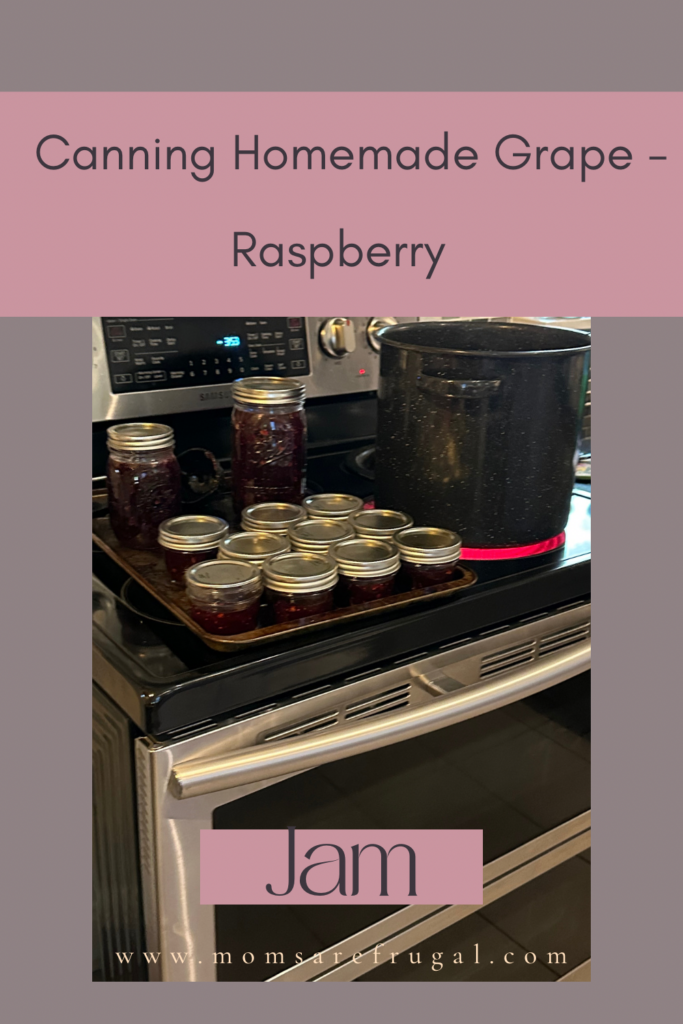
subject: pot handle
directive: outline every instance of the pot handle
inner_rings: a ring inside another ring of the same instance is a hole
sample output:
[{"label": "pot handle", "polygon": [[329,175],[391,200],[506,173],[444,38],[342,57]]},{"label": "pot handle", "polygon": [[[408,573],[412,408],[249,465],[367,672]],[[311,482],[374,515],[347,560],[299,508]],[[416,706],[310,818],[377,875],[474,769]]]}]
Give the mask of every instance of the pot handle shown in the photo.
[{"label": "pot handle", "polygon": [[435,377],[425,374],[419,374],[417,380],[417,385],[420,390],[442,397],[461,399],[478,399],[488,397],[496,393],[501,385],[501,380],[455,380]]}]

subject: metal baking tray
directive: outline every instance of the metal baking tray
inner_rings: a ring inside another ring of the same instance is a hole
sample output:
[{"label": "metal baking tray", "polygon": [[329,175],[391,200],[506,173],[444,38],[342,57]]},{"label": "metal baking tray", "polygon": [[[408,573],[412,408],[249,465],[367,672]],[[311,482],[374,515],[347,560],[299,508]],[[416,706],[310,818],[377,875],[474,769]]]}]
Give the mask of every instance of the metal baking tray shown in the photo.
[{"label": "metal baking tray", "polygon": [[291,622],[264,626],[249,632],[224,636],[208,633],[198,625],[190,615],[190,604],[183,589],[172,582],[167,572],[163,553],[155,551],[139,551],[125,547],[118,542],[111,528],[108,516],[93,519],[93,541],[208,646],[217,651],[233,650],[280,639],[293,634],[299,634],[342,622],[360,620],[385,611],[430,601],[446,598],[472,586],[477,580],[477,575],[470,567],[458,564],[458,578],[433,587],[396,594],[358,606],[339,608],[327,613]]}]

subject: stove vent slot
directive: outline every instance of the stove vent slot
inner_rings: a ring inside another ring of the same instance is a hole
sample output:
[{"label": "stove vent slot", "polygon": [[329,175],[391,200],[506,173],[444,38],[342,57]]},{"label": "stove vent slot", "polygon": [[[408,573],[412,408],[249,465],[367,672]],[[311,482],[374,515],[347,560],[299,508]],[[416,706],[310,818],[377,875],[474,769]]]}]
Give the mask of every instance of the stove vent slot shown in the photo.
[{"label": "stove vent slot", "polygon": [[531,640],[500,651],[496,651],[482,658],[480,674],[480,679],[486,678],[503,671],[509,670],[532,661],[535,653],[535,640]]},{"label": "stove vent slot", "polygon": [[538,652],[539,657],[553,652],[560,649],[585,640],[590,636],[590,623],[583,623],[581,625],[552,634],[543,638],[539,641]]},{"label": "stove vent slot", "polygon": [[262,740],[265,743],[289,739],[330,728],[337,724],[339,720],[339,713],[336,711],[301,722],[295,724],[286,729],[265,735]]},{"label": "stove vent slot", "polygon": [[354,720],[372,717],[383,714],[408,706],[410,698],[411,683],[408,682],[399,686],[372,696],[362,701],[347,705],[345,716],[346,720]]}]

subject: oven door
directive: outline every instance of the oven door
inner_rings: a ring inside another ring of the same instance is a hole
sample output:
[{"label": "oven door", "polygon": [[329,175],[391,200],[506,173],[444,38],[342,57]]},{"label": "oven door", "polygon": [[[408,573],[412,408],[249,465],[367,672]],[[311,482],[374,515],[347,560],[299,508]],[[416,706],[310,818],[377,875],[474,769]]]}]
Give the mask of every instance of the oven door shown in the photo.
[{"label": "oven door", "polygon": [[[254,713],[211,732],[161,745],[144,738],[136,741],[139,826],[147,950],[161,954],[149,968],[152,981],[559,980],[587,960],[590,823],[589,702],[590,605],[584,604],[467,641],[385,671]],[[484,906],[202,906],[199,902],[199,831],[212,828],[287,828],[483,828],[484,852]],[[429,950],[459,948],[497,950],[493,961],[431,974]],[[501,967],[504,952],[516,952],[517,971]],[[562,949],[564,963],[549,966],[545,954]],[[408,953],[424,949],[421,967]],[[379,942],[388,955],[373,952]]]}]

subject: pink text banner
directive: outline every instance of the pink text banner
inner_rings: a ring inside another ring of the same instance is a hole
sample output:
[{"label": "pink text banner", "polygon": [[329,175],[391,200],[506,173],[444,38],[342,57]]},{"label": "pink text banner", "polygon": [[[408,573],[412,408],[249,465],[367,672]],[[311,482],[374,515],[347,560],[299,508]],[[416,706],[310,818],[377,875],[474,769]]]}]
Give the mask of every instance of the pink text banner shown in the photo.
[{"label": "pink text banner", "polygon": [[452,904],[481,905],[483,901],[482,830],[436,830],[298,829],[292,828],[266,830],[202,830],[200,842],[200,903],[205,904],[346,904],[433,905]]},{"label": "pink text banner", "polygon": [[158,93],[1,94],[3,242],[0,271],[1,315],[173,314],[197,316],[330,312],[339,302],[347,313],[410,315],[417,310],[451,316],[479,316],[503,312],[554,315],[680,315],[681,182],[683,99],[678,93]]}]

